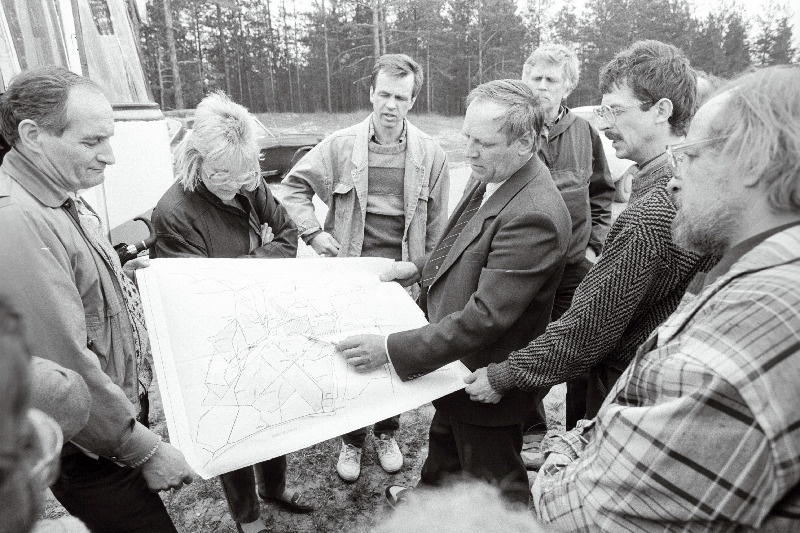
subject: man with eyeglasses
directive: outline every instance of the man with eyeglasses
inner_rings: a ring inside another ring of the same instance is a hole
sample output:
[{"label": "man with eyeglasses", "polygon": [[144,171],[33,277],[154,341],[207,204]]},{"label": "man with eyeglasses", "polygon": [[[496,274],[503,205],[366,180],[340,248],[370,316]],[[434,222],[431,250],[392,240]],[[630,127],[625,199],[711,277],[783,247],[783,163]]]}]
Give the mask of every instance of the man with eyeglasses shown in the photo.
[{"label": "man with eyeglasses", "polygon": [[576,291],[571,307],[560,319],[551,323],[543,334],[502,362],[474,372],[465,392],[479,401],[498,401],[505,393],[518,389],[527,390],[555,385],[589,372],[585,419],[592,419],[596,415],[608,392],[633,358],[637,348],[675,308],[695,275],[711,268],[715,259],[677,247],[670,237],[670,228],[676,209],[665,187],[672,175],[665,153],[665,146],[682,139],[694,110],[695,78],[687,59],[677,48],[657,41],[642,41],[621,52],[601,70],[600,79],[603,105],[596,111],[601,118],[599,126],[614,143],[617,157],[631,159],[639,164],[629,205],[614,223],[605,242],[603,253]]},{"label": "man with eyeglasses", "polygon": [[671,229],[675,243],[701,253],[723,255],[720,261],[703,279],[696,294],[687,293],[677,309],[640,348],[593,422],[545,444],[550,453],[532,488],[537,517],[563,531],[796,531],[800,515],[800,335],[800,105],[800,69],[792,65],[761,70],[732,81],[698,111],[684,142],[670,148],[674,177],[669,185],[679,208]]},{"label": "man with eyeglasses", "polygon": [[[547,44],[539,47],[528,57],[523,68],[522,78],[539,97],[544,109],[546,120],[539,149],[539,156],[547,166],[570,212],[573,236],[567,260],[553,306],[552,320],[560,318],[569,307],[576,289],[600,254],[611,224],[611,205],[616,192],[599,134],[587,121],[575,115],[563,102],[579,82],[579,62],[576,53],[565,45]],[[585,410],[587,381],[585,376],[567,382],[567,428],[571,429],[583,415]],[[526,426],[540,431],[542,436],[547,428],[543,407],[540,403],[526,422]]]}]

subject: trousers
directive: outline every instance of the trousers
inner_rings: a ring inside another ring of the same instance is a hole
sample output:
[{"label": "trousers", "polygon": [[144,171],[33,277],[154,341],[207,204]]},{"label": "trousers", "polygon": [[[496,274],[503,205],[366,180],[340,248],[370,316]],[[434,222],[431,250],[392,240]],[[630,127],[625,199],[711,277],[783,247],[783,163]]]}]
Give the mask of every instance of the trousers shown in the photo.
[{"label": "trousers", "polygon": [[105,458],[94,459],[78,452],[61,457],[61,473],[51,489],[54,495],[67,511],[84,522],[91,531],[123,533],[177,533],[170,517],[159,495],[149,489],[140,470],[120,466]]},{"label": "trousers", "polygon": [[441,486],[445,482],[463,477],[469,477],[483,480],[495,484],[506,498],[511,502],[527,505],[530,497],[526,469],[520,455],[522,448],[522,423],[506,426],[480,426],[459,421],[436,410],[432,420],[429,432],[429,453],[422,468],[420,484],[421,488]]},{"label": "trousers", "polygon": [[223,474],[219,476],[229,507],[232,519],[239,523],[248,523],[257,520],[260,515],[260,511],[256,486],[256,473],[258,478],[258,492],[265,498],[276,498],[282,494],[285,488],[286,456],[280,456],[275,458]]}]

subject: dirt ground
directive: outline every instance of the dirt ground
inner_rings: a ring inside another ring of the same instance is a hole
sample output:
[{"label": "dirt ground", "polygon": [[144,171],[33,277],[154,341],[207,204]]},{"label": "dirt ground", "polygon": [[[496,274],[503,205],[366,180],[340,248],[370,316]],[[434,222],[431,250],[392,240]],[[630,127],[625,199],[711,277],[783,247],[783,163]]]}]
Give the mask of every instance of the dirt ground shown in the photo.
[{"label": "dirt ground", "polygon": [[[404,470],[394,475],[386,474],[379,465],[369,437],[365,446],[361,476],[355,483],[347,484],[340,480],[335,470],[340,444],[338,439],[330,439],[311,447],[288,455],[287,485],[301,491],[311,499],[317,508],[313,513],[302,515],[289,513],[270,503],[261,503],[262,517],[270,530],[277,532],[337,532],[358,533],[371,531],[388,510],[383,498],[383,491],[388,484],[415,485],[427,453],[427,429],[433,413],[433,405],[427,404],[417,409],[404,413],[401,418],[401,426],[396,436],[405,458]],[[184,533],[228,532],[235,533],[235,525],[228,512],[228,508],[218,479],[198,480],[175,493],[161,493],[162,498],[179,532]],[[554,388],[545,399],[549,429],[563,428],[565,386],[561,385]],[[154,428],[165,440],[169,441],[157,385],[151,391],[151,418]],[[44,516],[50,518],[62,516],[65,512],[48,491]]]},{"label": "dirt ground", "polygon": [[[336,438],[288,455],[287,485],[305,493],[316,505],[316,511],[307,515],[294,515],[278,508],[273,504],[261,503],[262,516],[270,530],[278,532],[369,532],[387,511],[383,498],[384,487],[389,484],[415,485],[418,480],[421,467],[427,454],[427,430],[434,408],[428,404],[402,415],[400,430],[396,436],[405,457],[405,466],[399,474],[388,475],[378,465],[370,437],[365,447],[361,477],[354,484],[346,484],[339,479],[335,471],[340,445]],[[199,480],[175,493],[162,493],[162,497],[173,520],[180,532],[236,532],[235,525],[229,515],[226,502],[217,479]],[[366,117],[366,112],[345,114],[301,114],[283,113],[258,115],[264,124],[277,132],[318,132],[326,135],[337,129],[357,122]],[[461,148],[461,117],[411,115],[411,122],[435,138],[448,154],[452,169],[465,166]],[[554,388],[545,400],[549,428],[555,429],[563,425],[565,386]],[[154,428],[167,441],[168,437],[158,390],[155,384],[151,391],[151,420]],[[57,517],[65,512],[49,492],[44,517]]]}]

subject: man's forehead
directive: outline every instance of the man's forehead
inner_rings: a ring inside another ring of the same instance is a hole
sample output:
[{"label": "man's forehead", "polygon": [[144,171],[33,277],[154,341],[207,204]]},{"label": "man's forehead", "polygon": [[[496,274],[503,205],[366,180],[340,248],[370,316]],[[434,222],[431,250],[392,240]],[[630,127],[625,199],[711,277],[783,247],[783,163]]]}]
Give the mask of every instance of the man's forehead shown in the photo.
[{"label": "man's forehead", "polygon": [[709,136],[709,132],[720,112],[724,112],[727,107],[728,101],[730,97],[730,93],[722,93],[712,98],[699,108],[691,123],[687,133],[687,141],[703,139]]},{"label": "man's forehead", "polygon": [[622,81],[612,85],[610,92],[602,94],[602,105],[629,105],[639,101],[632,89],[626,81]]},{"label": "man's forehead", "polygon": [[91,86],[76,86],[70,90],[67,101],[66,108],[67,129],[76,128],[101,132],[111,128],[111,132],[105,132],[106,135],[113,134],[113,124],[114,120],[113,109],[108,100],[102,92]]},{"label": "man's forehead", "polygon": [[543,73],[552,76],[562,77],[564,73],[564,69],[565,63],[549,62],[541,60],[532,64],[530,63],[526,64],[523,70],[523,75],[531,76],[531,75]]},{"label": "man's forehead", "polygon": [[472,102],[467,109],[464,126],[466,127],[469,122],[482,122],[484,125],[490,122],[494,124],[499,132],[502,126],[502,122],[503,116],[507,108],[504,106],[490,99],[481,98]]},{"label": "man's forehead", "polygon": [[382,70],[380,70],[376,78],[376,86],[380,84],[383,89],[388,89],[398,91],[409,89],[408,90],[413,89],[414,79],[414,75],[411,73],[400,76],[396,76]]}]

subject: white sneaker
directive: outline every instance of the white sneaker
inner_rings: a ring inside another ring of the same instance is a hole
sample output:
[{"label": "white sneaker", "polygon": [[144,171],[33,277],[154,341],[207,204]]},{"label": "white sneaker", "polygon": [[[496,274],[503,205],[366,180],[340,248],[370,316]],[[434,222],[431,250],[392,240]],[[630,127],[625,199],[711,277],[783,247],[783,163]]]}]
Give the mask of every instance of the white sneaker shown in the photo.
[{"label": "white sneaker", "polygon": [[342,446],[336,468],[338,474],[345,482],[353,482],[357,480],[360,474],[361,466],[362,449],[352,445],[342,442]]},{"label": "white sneaker", "polygon": [[388,473],[392,474],[401,470],[403,466],[403,456],[394,437],[382,434],[377,438],[373,439],[380,465]]}]

